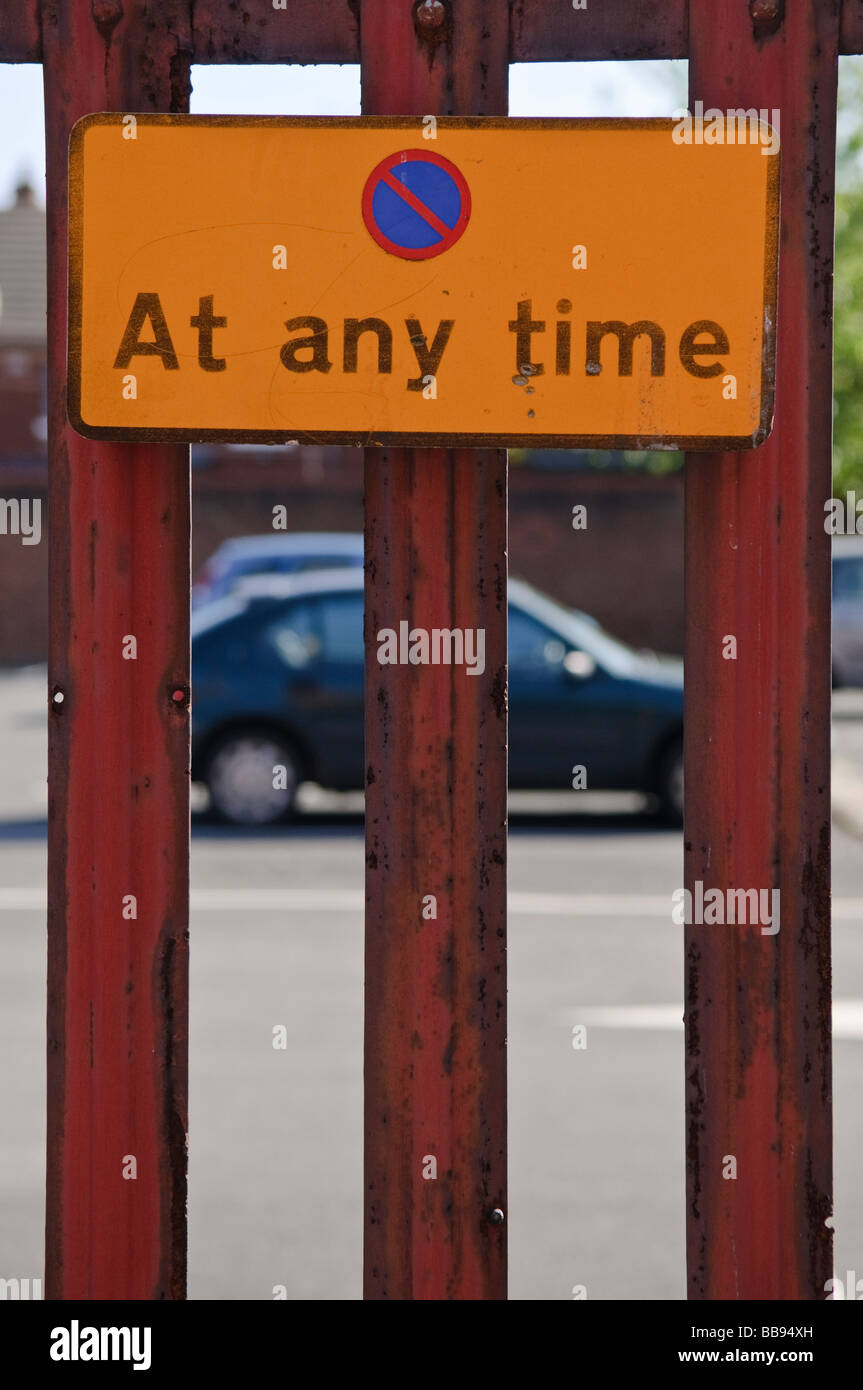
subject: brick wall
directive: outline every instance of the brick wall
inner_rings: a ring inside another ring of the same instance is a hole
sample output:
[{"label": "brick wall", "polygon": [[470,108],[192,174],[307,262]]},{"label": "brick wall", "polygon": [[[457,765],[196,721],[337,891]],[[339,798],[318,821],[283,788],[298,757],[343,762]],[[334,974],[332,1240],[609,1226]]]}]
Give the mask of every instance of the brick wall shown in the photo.
[{"label": "brick wall", "polygon": [[[682,567],[683,499],[682,476],[654,477],[639,473],[567,471],[516,464],[510,470],[510,571],[567,603],[590,612],[614,634],[637,645],[679,653],[683,638],[683,590]],[[280,504],[288,508],[289,530],[362,530],[362,457],[358,449],[265,450],[198,450],[193,485],[193,565],[195,572],[225,537],[271,530],[273,506]],[[0,664],[44,661],[47,643],[47,510],[42,468],[10,471],[0,464],[0,496],[22,495],[43,498],[43,539],[39,547],[23,547],[18,536],[0,536]],[[578,503],[587,506],[587,530],[572,530],[572,507]]]}]

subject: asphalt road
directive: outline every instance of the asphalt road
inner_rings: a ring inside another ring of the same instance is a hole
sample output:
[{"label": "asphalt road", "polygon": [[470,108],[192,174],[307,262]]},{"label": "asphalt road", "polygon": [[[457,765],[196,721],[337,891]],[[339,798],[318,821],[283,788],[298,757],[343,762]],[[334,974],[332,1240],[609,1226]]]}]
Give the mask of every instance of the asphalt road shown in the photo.
[{"label": "asphalt road", "polygon": [[[574,1284],[586,1285],[589,1299],[684,1297],[682,930],[670,924],[669,896],[682,882],[681,836],[600,801],[586,814],[517,814],[510,839],[510,1292],[512,1299],[570,1299]],[[286,1284],[289,1299],[357,1299],[361,1287],[362,823],[350,808],[319,813],[304,829],[248,836],[201,826],[193,835],[190,1127],[190,1297],[269,1300],[275,1284]],[[0,744],[4,758],[0,816],[0,1276],[38,1277],[42,1270],[44,938],[43,894],[45,854],[42,672],[0,678]],[[834,844],[836,1044],[837,1270],[863,1269],[863,902],[859,841],[837,827]],[[852,761],[863,730],[852,701],[851,734],[836,735]],[[588,1048],[574,1052],[570,1036],[574,1023],[588,1024]],[[283,1022],[288,1031],[287,1051],[272,1050],[272,1026]]]}]

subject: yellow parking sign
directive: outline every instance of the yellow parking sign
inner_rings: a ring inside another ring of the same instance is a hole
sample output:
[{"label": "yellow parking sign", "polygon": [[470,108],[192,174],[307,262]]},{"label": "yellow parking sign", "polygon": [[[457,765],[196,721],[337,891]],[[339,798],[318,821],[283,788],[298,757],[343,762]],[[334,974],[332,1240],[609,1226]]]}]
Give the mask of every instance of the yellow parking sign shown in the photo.
[{"label": "yellow parking sign", "polygon": [[78,123],[71,141],[70,418],[78,431],[94,438],[620,447],[745,448],[763,442],[772,422],[779,157],[754,144],[681,144],[670,121],[208,117],[99,114]]}]

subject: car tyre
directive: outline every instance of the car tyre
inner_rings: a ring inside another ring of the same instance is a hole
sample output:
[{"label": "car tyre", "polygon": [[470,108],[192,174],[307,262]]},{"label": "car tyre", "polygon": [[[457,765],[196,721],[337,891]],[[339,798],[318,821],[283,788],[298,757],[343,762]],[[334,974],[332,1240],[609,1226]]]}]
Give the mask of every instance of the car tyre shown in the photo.
[{"label": "car tyre", "polygon": [[683,826],[684,794],[683,767],[683,743],[682,736],[677,736],[664,750],[659,761],[655,789],[659,804],[659,815],[664,822],[676,826]]},{"label": "car tyre", "polygon": [[[295,816],[297,791],[302,780],[302,765],[296,750],[285,736],[271,730],[251,728],[232,730],[221,736],[207,753],[202,779],[209,792],[211,813],[220,821],[243,827],[262,827],[286,822]],[[277,786],[275,768],[282,769]]]}]

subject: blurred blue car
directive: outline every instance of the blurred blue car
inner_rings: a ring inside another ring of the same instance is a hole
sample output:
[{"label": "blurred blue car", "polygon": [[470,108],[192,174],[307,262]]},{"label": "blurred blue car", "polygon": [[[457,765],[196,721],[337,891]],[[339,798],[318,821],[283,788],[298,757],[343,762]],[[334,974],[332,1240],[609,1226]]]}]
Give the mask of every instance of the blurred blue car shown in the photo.
[{"label": "blurred blue car", "polygon": [[363,564],[363,537],[361,533],[284,533],[275,532],[268,534],[237,537],[224,541],[203,566],[192,590],[193,605],[224,596],[241,580],[257,574],[290,574],[347,566],[361,568]]},{"label": "blurred blue car", "polygon": [[[193,662],[192,777],[208,787],[212,812],[226,822],[263,826],[292,816],[298,785],[307,780],[333,790],[361,789],[364,784],[363,575],[359,567],[251,579],[193,613]],[[509,581],[509,778],[511,788],[571,789],[573,765],[584,764],[590,789],[634,789],[654,794],[667,818],[680,821],[683,797],[682,758],[683,682],[682,662],[635,651],[607,635],[595,621],[565,608],[521,581]],[[285,769],[274,787],[273,768]]]}]

